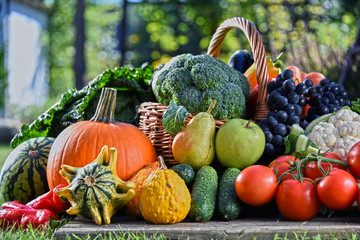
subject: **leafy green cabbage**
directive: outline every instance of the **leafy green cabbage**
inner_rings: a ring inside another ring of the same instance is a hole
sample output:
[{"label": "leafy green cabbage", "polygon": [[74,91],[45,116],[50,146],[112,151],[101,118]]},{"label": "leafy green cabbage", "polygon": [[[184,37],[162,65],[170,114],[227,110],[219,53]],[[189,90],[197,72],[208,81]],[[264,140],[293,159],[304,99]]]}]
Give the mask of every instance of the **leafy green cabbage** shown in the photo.
[{"label": "leafy green cabbage", "polygon": [[21,128],[19,133],[15,135],[11,141],[10,146],[14,148],[23,142],[31,138],[38,137],[55,137],[64,129],[68,126],[76,122],[86,120],[90,120],[95,113],[98,101],[103,87],[109,87],[118,89],[115,115],[115,119],[120,122],[130,123],[136,125],[137,123],[137,109],[142,102],[151,101],[155,100],[150,84],[154,70],[153,65],[145,64],[139,68],[133,68],[126,66],[113,69],[115,70],[108,69],[91,81],[81,90],[71,89],[64,93],[59,101],[38,117],[35,121],[28,125],[24,124]]}]

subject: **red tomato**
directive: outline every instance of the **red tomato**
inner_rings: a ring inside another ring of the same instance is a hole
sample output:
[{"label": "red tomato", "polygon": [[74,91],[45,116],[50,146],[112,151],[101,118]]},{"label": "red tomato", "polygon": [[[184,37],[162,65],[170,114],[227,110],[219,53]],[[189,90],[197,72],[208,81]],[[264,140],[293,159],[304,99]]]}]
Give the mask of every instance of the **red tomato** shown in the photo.
[{"label": "red tomato", "polygon": [[337,169],[332,171],[319,182],[317,186],[317,192],[321,202],[326,206],[331,209],[336,210],[343,210],[351,206],[354,202],[356,200],[358,189],[357,183],[355,179],[350,173],[346,171],[341,169]]},{"label": "red tomato", "polygon": [[348,154],[347,161],[347,162],[349,165],[349,170],[353,175],[354,177],[359,178],[360,178],[360,141],[359,141],[352,146]]},{"label": "red tomato", "polygon": [[252,165],[242,170],[236,179],[235,184],[235,189],[238,196],[240,200],[249,205],[254,206],[261,206],[266,204],[270,202],[274,197],[278,186],[276,177],[273,171],[269,168],[265,166],[259,165]]},{"label": "red tomato", "polygon": [[359,189],[357,197],[357,202],[358,208],[360,211],[360,191]]},{"label": "red tomato", "polygon": [[[281,177],[280,176],[291,168],[291,164],[293,164],[296,158],[296,161],[300,161],[300,159],[293,157],[295,156],[287,155],[282,155],[284,156],[280,156],[273,160],[268,166],[276,175],[277,177]],[[281,178],[280,182],[284,181],[284,180],[292,178],[291,174],[289,173],[287,174]],[[290,172],[296,175],[297,176],[298,175],[296,170]]]},{"label": "red tomato", "polygon": [[278,209],[283,216],[289,220],[302,221],[310,220],[317,215],[321,207],[321,203],[317,195],[316,184],[311,180],[305,177],[304,180],[300,181],[293,179],[289,179],[281,183],[278,188],[275,199],[276,199],[276,204]]},{"label": "red tomato", "polygon": [[[304,172],[305,176],[313,180],[314,180],[320,177],[323,177],[323,173],[321,171],[318,166],[318,162],[316,161],[310,161],[306,166]],[[326,171],[330,171],[331,168],[333,170],[337,169],[341,169],[346,170],[346,167],[343,166],[338,164],[333,164],[323,161],[325,162],[321,162],[321,167]],[[323,153],[322,155],[327,158],[331,158],[339,160],[342,160],[342,158],[335,153],[331,152],[326,152],[325,155]]]}]

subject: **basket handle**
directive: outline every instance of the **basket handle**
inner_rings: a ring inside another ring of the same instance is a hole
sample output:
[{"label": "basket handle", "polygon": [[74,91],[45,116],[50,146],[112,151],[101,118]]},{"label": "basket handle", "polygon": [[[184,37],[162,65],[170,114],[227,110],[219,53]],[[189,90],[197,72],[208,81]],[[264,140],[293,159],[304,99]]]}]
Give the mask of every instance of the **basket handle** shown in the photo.
[{"label": "basket handle", "polygon": [[236,17],[229,19],[225,20],[217,29],[210,42],[207,52],[207,54],[213,57],[218,58],[220,53],[221,47],[227,32],[233,28],[240,28],[245,34],[250,44],[253,54],[256,70],[256,75],[258,82],[258,99],[256,107],[254,119],[257,120],[261,120],[262,118],[266,118],[269,108],[267,102],[267,86],[269,79],[269,74],[266,57],[266,53],[259,33],[253,23],[244,18]]}]

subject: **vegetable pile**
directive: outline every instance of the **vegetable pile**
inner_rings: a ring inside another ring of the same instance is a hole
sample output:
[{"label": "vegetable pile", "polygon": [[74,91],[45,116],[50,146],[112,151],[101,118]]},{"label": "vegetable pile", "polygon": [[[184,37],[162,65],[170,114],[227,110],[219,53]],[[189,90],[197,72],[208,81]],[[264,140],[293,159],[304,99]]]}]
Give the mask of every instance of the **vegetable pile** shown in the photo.
[{"label": "vegetable pile", "polygon": [[[360,99],[350,100],[344,87],[337,83],[332,82],[319,72],[305,73],[295,66],[282,67],[281,59],[274,61],[268,60],[270,81],[267,86],[269,111],[267,117],[257,122],[251,120],[257,100],[258,89],[254,65],[250,54],[245,51],[238,51],[228,64],[207,55],[180,54],[156,69],[146,64],[139,68],[124,67],[105,71],[81,90],[69,89],[57,103],[29,125],[25,125],[10,143],[14,150],[7,159],[0,175],[3,204],[0,210],[1,228],[25,228],[29,225],[40,228],[57,227],[62,218],[73,216],[85,217],[99,225],[111,223],[112,217],[117,214],[125,214],[156,224],[173,224],[186,220],[193,222],[204,222],[214,220],[231,221],[252,215],[259,208],[281,219],[297,221],[307,221],[317,216],[330,216],[338,212],[359,207],[360,195],[357,183],[360,177]],[[164,128],[172,136],[168,145],[177,164],[171,165],[155,152],[161,146],[150,141],[149,134],[157,134],[157,125],[145,130],[138,125],[138,106],[144,102],[153,102],[167,105],[167,110],[161,117]]]}]

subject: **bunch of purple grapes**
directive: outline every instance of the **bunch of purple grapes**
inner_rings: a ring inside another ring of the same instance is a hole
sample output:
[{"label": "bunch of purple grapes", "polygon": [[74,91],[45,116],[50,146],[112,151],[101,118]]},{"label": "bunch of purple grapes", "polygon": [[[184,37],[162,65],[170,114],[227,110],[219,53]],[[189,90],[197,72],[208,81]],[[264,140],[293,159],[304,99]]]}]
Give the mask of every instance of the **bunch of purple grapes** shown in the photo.
[{"label": "bunch of purple grapes", "polygon": [[[297,84],[292,80],[293,76],[293,72],[286,68],[282,73],[277,76],[276,80],[268,83],[268,91],[269,95],[268,100],[270,110],[267,115],[267,118],[260,120],[259,125],[264,132],[266,140],[264,155],[269,156],[277,156],[283,154],[285,150],[284,137],[288,135],[293,124],[298,124],[305,129],[308,124],[315,119],[325,114],[335,112],[345,106],[350,106],[351,102],[348,97],[348,94],[343,85],[333,82],[326,78],[321,80],[319,85],[313,85],[312,79],[306,79],[302,82]],[[306,105],[310,106],[306,115],[300,117],[302,110]]]},{"label": "bunch of purple grapes", "polygon": [[286,68],[282,73],[277,76],[276,80],[268,83],[268,92],[269,94],[268,101],[270,108],[266,118],[259,121],[259,125],[264,132],[266,140],[264,154],[271,156],[276,156],[282,154],[285,150],[284,137],[288,135],[292,124],[300,124],[300,116],[303,107],[305,107],[307,103],[307,99],[304,95],[307,91],[307,87],[306,83],[300,83],[296,85],[292,79],[293,77],[293,72]]},{"label": "bunch of purple grapes", "polygon": [[319,85],[313,86],[313,82],[307,82],[307,86],[308,88],[305,94],[308,100],[309,109],[306,116],[301,119],[300,126],[304,128],[312,121],[317,118],[325,114],[331,113],[337,111],[345,106],[350,106],[352,101],[348,98],[348,94],[343,85],[334,82],[330,82],[330,80],[325,78],[321,80]]}]

